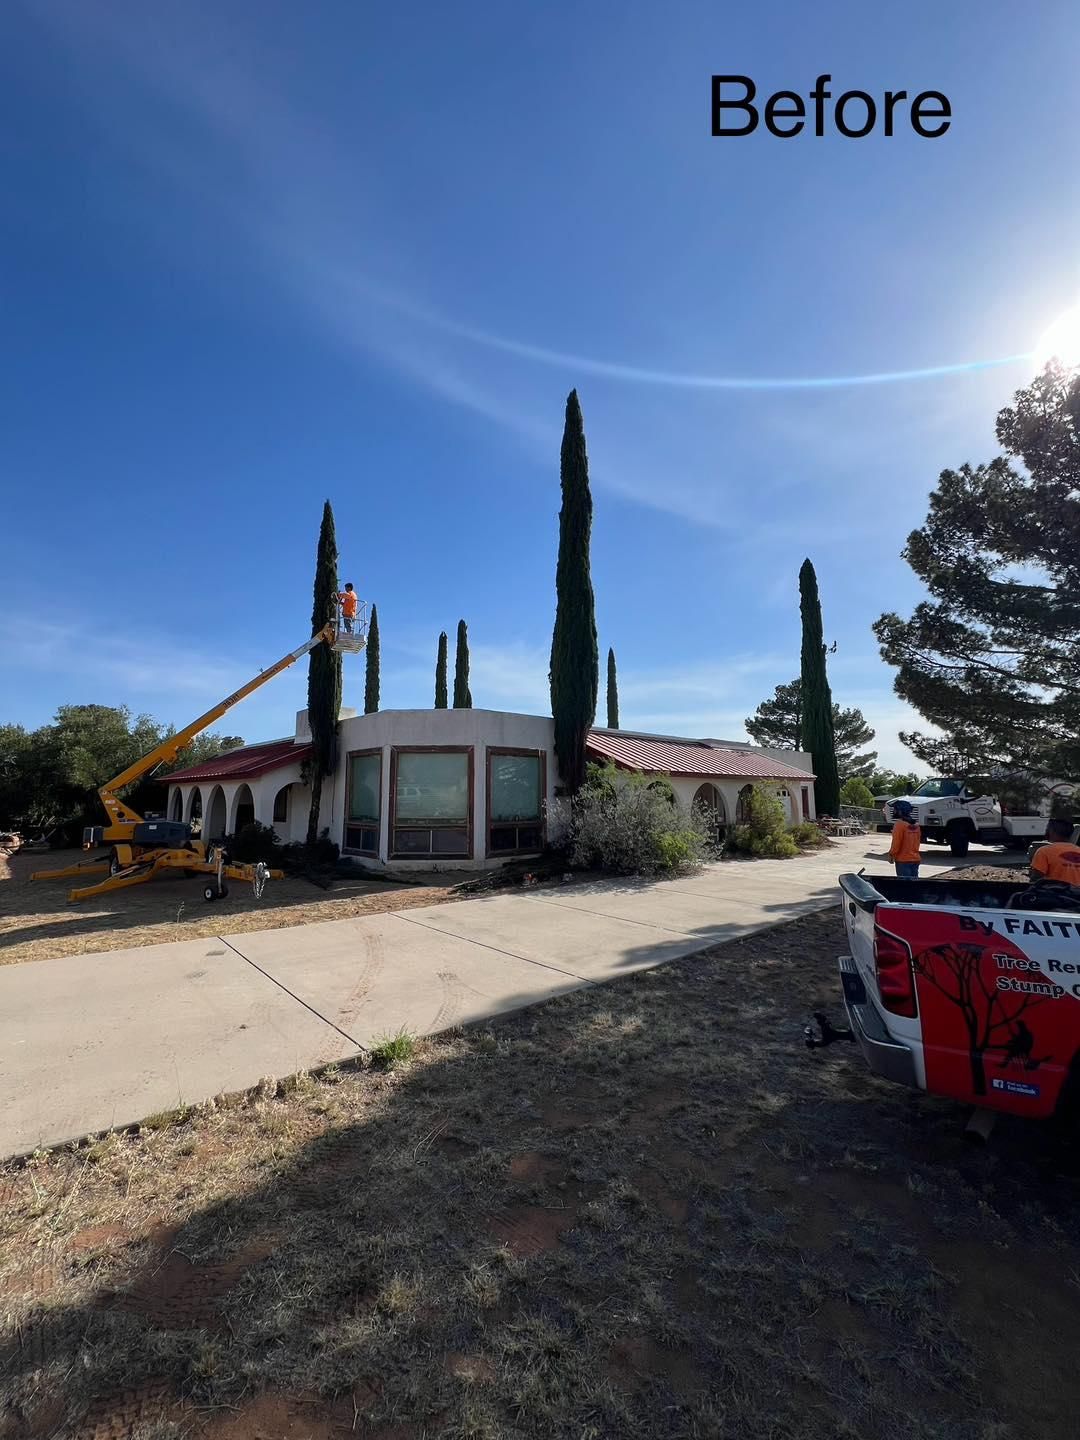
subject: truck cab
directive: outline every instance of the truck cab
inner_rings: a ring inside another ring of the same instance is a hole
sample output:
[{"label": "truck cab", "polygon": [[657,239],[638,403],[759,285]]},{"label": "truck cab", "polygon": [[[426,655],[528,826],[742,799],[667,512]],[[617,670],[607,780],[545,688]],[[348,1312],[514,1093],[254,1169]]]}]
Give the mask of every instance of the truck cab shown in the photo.
[{"label": "truck cab", "polygon": [[959,857],[967,854],[972,842],[1026,849],[1044,833],[1049,806],[1041,807],[1042,813],[1018,814],[1006,813],[997,797],[973,790],[966,781],[957,777],[936,777],[927,780],[910,795],[889,800],[883,807],[884,818],[889,822],[895,818],[893,807],[901,798],[911,805],[915,822],[921,827],[923,840],[949,845],[952,854]]}]

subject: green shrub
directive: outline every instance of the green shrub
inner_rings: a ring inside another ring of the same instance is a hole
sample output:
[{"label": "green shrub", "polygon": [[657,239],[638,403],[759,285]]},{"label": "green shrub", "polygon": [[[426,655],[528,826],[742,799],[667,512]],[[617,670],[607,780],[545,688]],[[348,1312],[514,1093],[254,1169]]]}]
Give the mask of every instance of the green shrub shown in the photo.
[{"label": "green shrub", "polygon": [[416,1041],[404,1028],[395,1034],[381,1037],[374,1042],[370,1051],[370,1057],[372,1064],[385,1069],[392,1069],[397,1065],[408,1061],[415,1051]]},{"label": "green shrub", "polygon": [[873,808],[874,799],[873,794],[864,781],[858,777],[852,777],[844,782],[840,792],[840,799],[842,804],[862,808]]},{"label": "green shrub", "polygon": [[828,838],[814,822],[804,821],[791,828],[788,833],[795,844],[801,848],[819,848],[829,843]]},{"label": "green shrub", "polygon": [[282,868],[289,873],[305,875],[317,872],[334,870],[338,863],[340,852],[338,845],[330,840],[328,830],[324,830],[314,843],[295,842],[281,846],[278,856]]},{"label": "green shrub", "polygon": [[679,872],[692,865],[697,857],[691,837],[682,832],[664,832],[657,837],[657,846],[663,869],[672,872]]},{"label": "green shrub", "polygon": [[748,822],[736,826],[729,836],[727,849],[760,857],[788,858],[798,854],[797,846],[787,830],[784,806],[778,796],[766,786],[756,785],[750,794]]},{"label": "green shrub", "polygon": [[570,823],[569,857],[573,866],[624,874],[674,874],[694,867],[710,854],[710,827],[705,815],[679,809],[670,779],[616,770],[615,766],[588,766],[585,784],[575,799]]},{"label": "green shrub", "polygon": [[263,861],[272,865],[278,865],[282,848],[281,842],[272,827],[253,821],[243,826],[236,836],[226,842],[226,848],[231,859],[241,863],[252,863]]}]

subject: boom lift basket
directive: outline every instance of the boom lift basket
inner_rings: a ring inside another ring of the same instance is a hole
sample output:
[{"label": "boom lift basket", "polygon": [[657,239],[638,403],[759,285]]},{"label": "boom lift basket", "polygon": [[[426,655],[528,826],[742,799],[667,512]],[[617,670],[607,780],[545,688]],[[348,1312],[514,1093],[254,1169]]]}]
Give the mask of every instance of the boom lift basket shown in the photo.
[{"label": "boom lift basket", "polygon": [[345,629],[345,619],[339,607],[335,628],[335,636],[332,648],[339,653],[358,654],[366,648],[368,623],[366,602],[359,601],[355,615],[351,618],[352,630]]}]

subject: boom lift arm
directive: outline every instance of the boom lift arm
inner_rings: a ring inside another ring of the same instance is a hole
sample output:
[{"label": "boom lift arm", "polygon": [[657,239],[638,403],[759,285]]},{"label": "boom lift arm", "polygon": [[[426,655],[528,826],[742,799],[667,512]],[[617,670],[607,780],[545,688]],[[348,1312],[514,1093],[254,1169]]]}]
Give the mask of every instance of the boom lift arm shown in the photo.
[{"label": "boom lift arm", "polygon": [[[303,646],[283,657],[180,731],[169,737],[99,789],[99,794],[112,826],[141,824],[143,818],[121,799],[116,792],[133,783],[162,765],[170,763],[192,739],[216,721],[247,696],[311,651],[320,643],[335,644],[336,626],[329,622]],[[104,839],[131,838],[105,833]]]},{"label": "boom lift arm", "polygon": [[172,869],[213,878],[203,889],[207,901],[227,894],[226,878],[254,881],[257,895],[266,878],[281,878],[281,871],[268,872],[266,867],[226,862],[219,844],[190,838],[190,828],[177,822],[146,821],[116,793],[171,760],[195,737],[258,688],[322,643],[354,654],[365,647],[363,620],[355,632],[341,634],[335,621],[329,622],[304,644],[264,670],[197,719],[156,746],[98,790],[110,823],[84,831],[83,849],[112,844],[111,861],[91,861],[57,870],[34,872],[32,881],[104,873],[108,877],[96,884],[70,891],[68,899],[73,902],[146,881],[159,872]]}]

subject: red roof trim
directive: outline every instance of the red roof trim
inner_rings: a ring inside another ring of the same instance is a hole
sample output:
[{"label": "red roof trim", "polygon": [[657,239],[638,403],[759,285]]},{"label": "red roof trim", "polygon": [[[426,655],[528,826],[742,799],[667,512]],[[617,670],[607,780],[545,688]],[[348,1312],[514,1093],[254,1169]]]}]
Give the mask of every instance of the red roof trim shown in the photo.
[{"label": "red roof trim", "polygon": [[242,747],[226,752],[214,760],[162,777],[164,783],[179,784],[218,779],[245,779],[254,778],[303,760],[313,750],[310,743],[295,743],[291,740],[281,740],[262,744]]},{"label": "red roof trim", "polygon": [[682,777],[706,776],[735,779],[762,779],[811,781],[815,778],[811,773],[751,750],[724,750],[694,742],[644,740],[621,732],[591,731],[587,740],[587,749],[598,757],[635,771],[662,773]]}]

